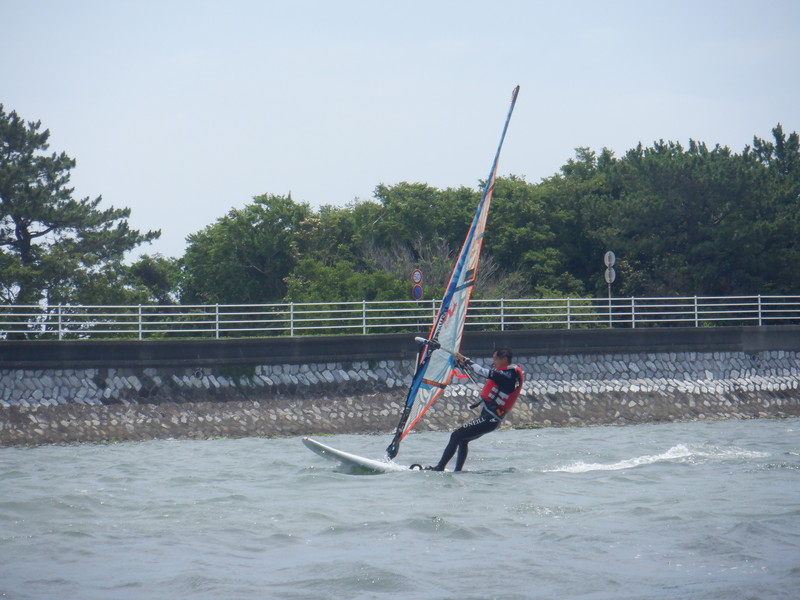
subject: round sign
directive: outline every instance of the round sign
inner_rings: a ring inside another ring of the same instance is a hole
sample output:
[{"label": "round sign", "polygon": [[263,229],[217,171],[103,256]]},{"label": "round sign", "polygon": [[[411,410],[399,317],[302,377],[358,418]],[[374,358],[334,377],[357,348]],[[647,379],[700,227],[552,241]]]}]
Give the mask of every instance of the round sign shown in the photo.
[{"label": "round sign", "polygon": [[422,298],[423,292],[422,287],[418,284],[413,286],[412,291],[412,296],[415,300],[419,300]]},{"label": "round sign", "polygon": [[422,283],[422,274],[421,270],[417,269],[415,269],[412,273],[412,279],[413,283],[418,284]]},{"label": "round sign", "polygon": [[615,255],[613,251],[607,251],[604,256],[604,263],[606,267],[613,267],[615,263]]},{"label": "round sign", "polygon": [[616,277],[616,275],[615,270],[611,267],[610,267],[605,270],[605,274],[604,276],[606,283],[610,284],[614,282]]}]

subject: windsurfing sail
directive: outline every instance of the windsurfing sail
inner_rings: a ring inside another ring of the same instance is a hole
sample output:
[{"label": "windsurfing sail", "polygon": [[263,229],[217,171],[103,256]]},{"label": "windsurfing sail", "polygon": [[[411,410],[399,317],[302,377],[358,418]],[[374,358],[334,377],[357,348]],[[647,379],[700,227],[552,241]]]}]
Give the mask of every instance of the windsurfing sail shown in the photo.
[{"label": "windsurfing sail", "polygon": [[469,301],[476,278],[486,223],[496,178],[500,154],[519,91],[519,85],[513,90],[510,104],[500,140],[482,196],[456,262],[440,306],[427,339],[421,341],[415,373],[409,388],[404,407],[392,441],[385,451],[390,460],[397,455],[400,443],[419,421],[423,415],[442,393],[453,377],[455,357],[454,353],[459,351],[463,334]]}]

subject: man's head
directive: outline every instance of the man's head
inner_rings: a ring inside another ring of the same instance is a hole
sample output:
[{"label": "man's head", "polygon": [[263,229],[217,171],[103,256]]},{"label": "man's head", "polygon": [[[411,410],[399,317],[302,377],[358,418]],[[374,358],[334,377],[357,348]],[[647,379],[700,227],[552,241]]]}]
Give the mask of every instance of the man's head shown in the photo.
[{"label": "man's head", "polygon": [[507,348],[500,348],[495,350],[493,354],[493,362],[496,369],[504,368],[508,367],[511,363],[513,359],[513,354],[511,350]]}]

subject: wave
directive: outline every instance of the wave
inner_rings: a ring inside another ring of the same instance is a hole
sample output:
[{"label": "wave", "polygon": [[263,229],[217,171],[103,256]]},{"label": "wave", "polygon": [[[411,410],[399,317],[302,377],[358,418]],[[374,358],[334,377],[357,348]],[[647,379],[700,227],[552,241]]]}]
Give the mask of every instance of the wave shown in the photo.
[{"label": "wave", "polygon": [[712,460],[736,460],[766,458],[769,454],[745,450],[738,448],[723,448],[702,445],[698,446],[679,444],[660,454],[652,455],[645,455],[622,460],[612,463],[588,463],[579,461],[566,465],[544,470],[546,472],[584,473],[595,471],[614,471],[630,469],[662,462],[683,463],[693,463],[706,462]]}]

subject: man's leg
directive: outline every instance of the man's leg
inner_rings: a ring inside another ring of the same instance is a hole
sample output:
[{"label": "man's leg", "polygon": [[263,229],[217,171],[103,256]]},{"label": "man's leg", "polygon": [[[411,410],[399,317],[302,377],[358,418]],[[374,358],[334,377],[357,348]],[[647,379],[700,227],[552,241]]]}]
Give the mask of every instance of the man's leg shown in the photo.
[{"label": "man's leg", "polygon": [[465,440],[460,443],[458,447],[457,454],[456,462],[455,471],[461,471],[466,460],[468,455],[468,444],[469,442]]},{"label": "man's leg", "polygon": [[448,444],[444,450],[440,460],[436,466],[432,467],[432,470],[443,471],[448,463],[452,458],[459,446],[461,440],[460,437],[463,427],[462,427],[452,432]]},{"label": "man's leg", "polygon": [[482,416],[466,424],[453,432],[447,445],[439,462],[433,470],[443,470],[458,450],[458,455],[456,465],[456,472],[462,470],[468,454],[468,443],[473,440],[497,428],[500,422],[493,418],[487,418]]}]

